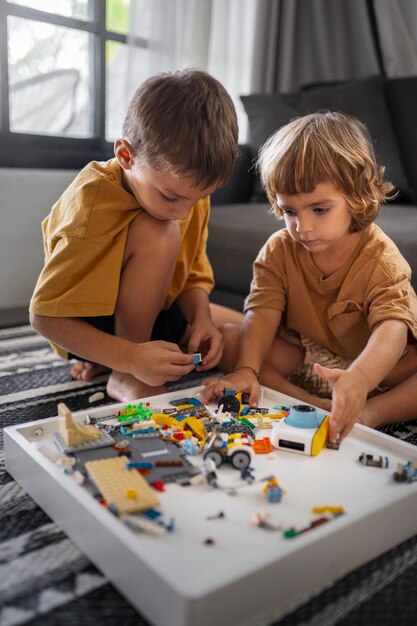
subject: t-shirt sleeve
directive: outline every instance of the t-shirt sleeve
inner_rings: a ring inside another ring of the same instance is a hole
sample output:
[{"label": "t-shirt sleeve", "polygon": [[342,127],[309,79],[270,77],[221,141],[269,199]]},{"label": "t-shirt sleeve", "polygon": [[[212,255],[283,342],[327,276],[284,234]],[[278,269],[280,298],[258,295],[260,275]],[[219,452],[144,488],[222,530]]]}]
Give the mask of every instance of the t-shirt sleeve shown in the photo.
[{"label": "t-shirt sleeve", "polygon": [[53,207],[49,215],[42,223],[45,257],[45,263],[38,280],[30,305],[31,312],[41,315],[60,317],[76,317],[109,315],[113,314],[116,304],[124,251],[129,225],[140,210],[136,198],[123,188],[119,166],[115,158],[106,163],[92,162],[81,171]]},{"label": "t-shirt sleeve", "polygon": [[[114,307],[116,302],[125,242],[121,240],[99,243],[76,238],[61,236],[55,244],[53,250],[40,275],[30,305],[30,310],[34,313],[48,316],[67,317],[105,315],[111,315],[114,311]],[[73,259],[80,259],[80,263],[75,263]]]},{"label": "t-shirt sleeve", "polygon": [[251,284],[250,293],[246,299],[244,308],[245,312],[254,308],[269,308],[278,310],[283,312],[286,306],[287,300],[287,280],[284,244],[278,233],[274,233],[263,246],[259,252],[253,266],[253,278]]},{"label": "t-shirt sleeve", "polygon": [[365,305],[368,315],[368,324],[371,331],[381,322],[394,319],[403,321],[408,327],[411,336],[417,339],[417,297],[410,283],[411,271],[405,260],[400,256],[398,259],[392,258],[378,266],[375,271],[367,295]]}]

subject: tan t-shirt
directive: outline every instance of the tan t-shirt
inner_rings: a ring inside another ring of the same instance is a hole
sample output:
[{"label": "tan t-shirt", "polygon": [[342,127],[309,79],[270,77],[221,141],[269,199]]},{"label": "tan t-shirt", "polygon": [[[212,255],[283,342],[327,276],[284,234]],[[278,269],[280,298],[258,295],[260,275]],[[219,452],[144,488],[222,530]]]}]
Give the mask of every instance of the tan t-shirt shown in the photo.
[{"label": "tan t-shirt", "polygon": [[[37,283],[30,305],[30,310],[34,313],[47,316],[66,317],[77,317],[110,315],[114,313],[117,297],[123,257],[129,225],[141,209],[134,196],[122,186],[120,166],[115,158],[107,162],[92,162],[83,169],[53,207],[50,214],[42,223],[45,258],[45,264]],[[212,270],[206,254],[207,228],[210,210],[209,198],[203,198],[193,207],[187,219],[179,221],[182,240],[173,277],[164,307],[168,309],[182,291],[194,287],[200,287],[209,293],[214,285]]]},{"label": "tan t-shirt", "polygon": [[400,319],[408,325],[410,341],[417,340],[417,297],[410,283],[411,269],[395,245],[378,226],[372,224],[363,231],[360,241],[351,256],[342,267],[328,277],[324,277],[314,264],[310,252],[292,238],[285,228],[273,234],[260,251],[254,264],[254,273],[250,293],[245,302],[245,311],[259,307],[276,309],[282,312],[282,328],[293,331],[312,340],[319,345],[344,358],[353,359],[364,349],[374,327],[383,320]]}]

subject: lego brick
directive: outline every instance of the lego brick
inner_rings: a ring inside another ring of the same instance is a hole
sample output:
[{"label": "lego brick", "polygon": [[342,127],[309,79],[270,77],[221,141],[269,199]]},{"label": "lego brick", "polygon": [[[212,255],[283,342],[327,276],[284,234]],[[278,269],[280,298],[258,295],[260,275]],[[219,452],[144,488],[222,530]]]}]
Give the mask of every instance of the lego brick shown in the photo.
[{"label": "lego brick", "polygon": [[118,457],[88,462],[85,467],[107,503],[115,506],[117,511],[120,515],[133,513],[158,506],[160,503],[155,493],[142,476],[136,471],[127,469],[125,464],[129,461],[127,457]]}]

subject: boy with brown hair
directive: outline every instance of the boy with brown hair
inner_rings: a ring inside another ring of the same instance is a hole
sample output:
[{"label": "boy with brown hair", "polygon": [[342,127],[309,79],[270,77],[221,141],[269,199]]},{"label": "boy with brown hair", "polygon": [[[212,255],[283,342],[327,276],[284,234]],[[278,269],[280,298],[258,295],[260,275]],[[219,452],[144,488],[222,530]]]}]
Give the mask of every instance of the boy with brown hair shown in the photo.
[{"label": "boy with brown hair", "polygon": [[259,253],[254,265],[254,274],[250,293],[245,304],[245,315],[239,343],[239,326],[227,326],[224,330],[226,342],[222,370],[233,373],[221,380],[206,381],[205,401],[214,394],[220,394],[227,388],[251,391],[251,403],[258,404],[260,383],[331,412],[330,435],[331,440],[348,435],[356,420],[373,428],[384,423],[417,418],[417,297],[410,284],[411,270],[395,245],[374,222],[382,203],[393,196],[393,186],[383,178],[385,169],[376,165],[371,139],[364,125],[355,119],[340,113],[326,112],[308,115],[294,120],[276,132],[261,149],[259,159],[261,177],[275,213],[285,220],[285,227],[271,236]]},{"label": "boy with brown hair", "polygon": [[[123,127],[123,136],[114,142],[115,157],[107,162],[92,162],[83,169],[54,206],[42,225],[45,254],[45,263],[30,304],[30,319],[35,330],[50,340],[60,356],[78,358],[71,371],[75,378],[87,380],[104,369],[111,369],[107,390],[110,397],[123,401],[163,392],[163,383],[177,379],[195,369],[192,352],[204,352],[204,359],[198,370],[206,370],[216,365],[221,359],[223,339],[216,326],[228,319],[239,319],[239,314],[219,307],[210,309],[208,296],[213,286],[213,275],[206,253],[207,228],[210,208],[208,195],[228,180],[236,158],[238,130],[235,110],[230,97],[220,83],[204,71],[185,70],[151,77],[139,87],[131,100]],[[187,354],[179,348],[180,341],[186,346]]]}]

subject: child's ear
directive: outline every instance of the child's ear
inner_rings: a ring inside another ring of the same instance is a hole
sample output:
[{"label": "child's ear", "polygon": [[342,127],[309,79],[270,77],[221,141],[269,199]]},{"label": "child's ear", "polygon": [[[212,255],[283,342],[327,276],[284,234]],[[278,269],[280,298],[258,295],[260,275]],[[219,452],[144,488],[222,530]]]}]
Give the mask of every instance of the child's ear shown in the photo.
[{"label": "child's ear", "polygon": [[134,157],[134,153],[132,148],[129,142],[124,139],[119,138],[115,140],[114,147],[114,152],[120,166],[125,170],[129,170],[132,168]]}]

